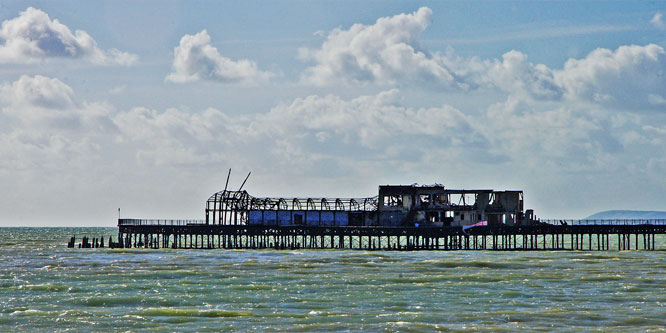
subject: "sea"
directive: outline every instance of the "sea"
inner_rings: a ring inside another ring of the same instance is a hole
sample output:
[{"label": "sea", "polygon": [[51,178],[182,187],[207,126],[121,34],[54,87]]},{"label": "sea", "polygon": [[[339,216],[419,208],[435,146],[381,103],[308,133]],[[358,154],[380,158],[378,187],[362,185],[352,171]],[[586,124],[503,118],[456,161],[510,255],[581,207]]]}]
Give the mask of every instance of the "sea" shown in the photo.
[{"label": "sea", "polygon": [[666,239],[657,236],[656,251],[428,251],[292,250],[220,250],[128,249],[70,249],[65,245],[71,236],[105,237],[117,236],[117,228],[0,228],[0,331],[88,331],[333,331],[410,332],[487,330],[496,331],[666,331]]}]

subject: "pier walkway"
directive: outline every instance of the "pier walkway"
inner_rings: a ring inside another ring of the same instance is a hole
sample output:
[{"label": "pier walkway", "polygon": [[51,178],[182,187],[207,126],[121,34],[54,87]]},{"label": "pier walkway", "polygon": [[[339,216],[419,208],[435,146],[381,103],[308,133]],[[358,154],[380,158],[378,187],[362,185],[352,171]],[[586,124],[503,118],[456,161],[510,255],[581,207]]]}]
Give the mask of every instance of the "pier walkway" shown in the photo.
[{"label": "pier walkway", "polygon": [[215,248],[234,249],[349,249],[372,250],[595,250],[655,250],[660,243],[655,241],[655,236],[666,234],[666,220],[552,220],[529,226],[510,226],[504,225],[471,227],[465,230],[461,227],[388,227],[366,226],[302,226],[212,225],[200,220],[160,220],[118,219],[118,242],[112,242],[110,246],[124,248],[143,247],[148,248],[211,249]]}]

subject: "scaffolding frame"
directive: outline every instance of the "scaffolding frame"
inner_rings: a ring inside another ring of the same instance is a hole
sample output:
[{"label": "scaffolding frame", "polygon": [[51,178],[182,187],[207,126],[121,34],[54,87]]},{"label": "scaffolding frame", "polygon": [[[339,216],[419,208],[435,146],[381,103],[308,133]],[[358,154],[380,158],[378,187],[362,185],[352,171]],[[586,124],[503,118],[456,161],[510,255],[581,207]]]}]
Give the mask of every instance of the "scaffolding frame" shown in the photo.
[{"label": "scaffolding frame", "polygon": [[246,190],[236,191],[223,190],[213,194],[206,202],[206,224],[221,225],[244,225],[249,223],[249,211],[259,211],[292,212],[291,224],[295,224],[293,218],[293,212],[308,212],[312,211],[321,212],[376,212],[378,207],[377,196],[364,198],[336,198],[314,197],[304,198],[258,197],[250,196]]}]

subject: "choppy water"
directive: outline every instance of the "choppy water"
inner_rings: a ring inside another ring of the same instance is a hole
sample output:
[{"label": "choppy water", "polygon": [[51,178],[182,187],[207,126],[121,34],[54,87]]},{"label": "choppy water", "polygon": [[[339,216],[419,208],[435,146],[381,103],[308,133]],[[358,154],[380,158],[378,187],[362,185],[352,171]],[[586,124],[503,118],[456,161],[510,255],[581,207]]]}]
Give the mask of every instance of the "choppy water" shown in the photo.
[{"label": "choppy water", "polygon": [[[163,330],[168,331],[245,330],[418,331],[484,329],[513,331],[520,330],[609,330],[626,331],[663,330],[666,325],[666,251],[551,252],[498,252],[486,251],[428,252],[372,252],[341,250],[302,250],[298,251],[238,250],[66,249],[66,242],[72,234],[95,236],[115,234],[116,228],[0,228],[0,331],[54,330],[117,331]],[[657,238],[657,248],[664,248],[664,238]]]}]

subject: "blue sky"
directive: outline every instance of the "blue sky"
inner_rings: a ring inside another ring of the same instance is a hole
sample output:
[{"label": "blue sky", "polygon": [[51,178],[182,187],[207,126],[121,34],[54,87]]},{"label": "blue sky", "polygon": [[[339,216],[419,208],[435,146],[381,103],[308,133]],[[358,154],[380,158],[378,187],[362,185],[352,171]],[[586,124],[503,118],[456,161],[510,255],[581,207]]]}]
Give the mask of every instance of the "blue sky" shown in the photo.
[{"label": "blue sky", "polygon": [[206,197],[223,187],[227,168],[233,168],[232,184],[241,182],[246,172],[254,172],[245,189],[259,196],[375,196],[378,183],[440,183],[453,188],[525,189],[526,205],[542,217],[580,218],[605,209],[665,210],[666,180],[666,2],[586,1],[472,1],[468,2],[342,1],[140,1],[4,1],[0,6],[0,140],[0,182],[5,190],[0,199],[0,225],[113,225],[118,206],[126,217],[201,218]]}]

